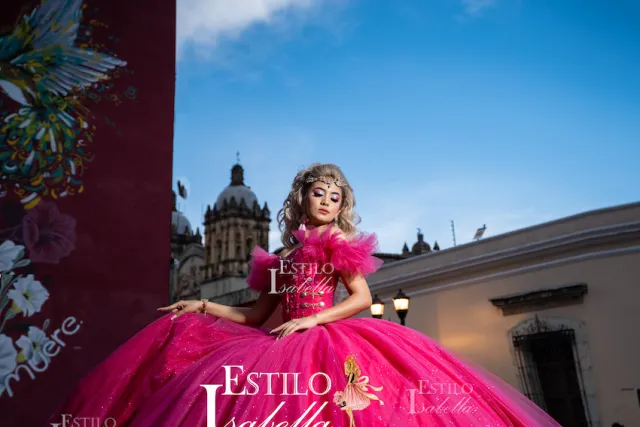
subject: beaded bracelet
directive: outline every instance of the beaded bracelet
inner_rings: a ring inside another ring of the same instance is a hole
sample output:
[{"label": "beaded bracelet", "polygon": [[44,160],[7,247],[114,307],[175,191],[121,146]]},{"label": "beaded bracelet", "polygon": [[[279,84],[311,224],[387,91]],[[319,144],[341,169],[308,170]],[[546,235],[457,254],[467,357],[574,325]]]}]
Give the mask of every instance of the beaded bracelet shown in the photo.
[{"label": "beaded bracelet", "polygon": [[201,311],[205,316],[207,315],[206,308],[207,301],[206,299],[202,299],[202,306]]}]

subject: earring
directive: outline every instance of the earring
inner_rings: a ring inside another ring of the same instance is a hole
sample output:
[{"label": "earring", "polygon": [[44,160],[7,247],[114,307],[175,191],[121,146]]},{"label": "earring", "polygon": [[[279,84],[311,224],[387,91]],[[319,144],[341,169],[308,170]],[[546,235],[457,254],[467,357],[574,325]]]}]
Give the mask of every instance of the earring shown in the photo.
[{"label": "earring", "polygon": [[299,227],[299,230],[305,231],[306,230],[306,226],[307,220],[306,214],[303,214],[301,220]]}]

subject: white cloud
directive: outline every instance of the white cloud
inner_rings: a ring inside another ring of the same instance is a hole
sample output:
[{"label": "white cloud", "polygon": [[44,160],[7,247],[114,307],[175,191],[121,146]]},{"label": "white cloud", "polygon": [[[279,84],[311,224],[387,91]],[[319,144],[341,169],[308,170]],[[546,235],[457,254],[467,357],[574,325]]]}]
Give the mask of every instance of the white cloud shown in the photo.
[{"label": "white cloud", "polygon": [[214,46],[223,38],[236,38],[244,31],[257,24],[273,24],[284,14],[288,12],[301,12],[309,9],[316,4],[319,0],[179,0],[177,12],[177,40],[179,52],[188,43],[198,46]]},{"label": "white cloud", "polygon": [[466,15],[474,17],[479,15],[485,10],[489,8],[493,7],[497,4],[498,0],[461,0],[465,11]]}]

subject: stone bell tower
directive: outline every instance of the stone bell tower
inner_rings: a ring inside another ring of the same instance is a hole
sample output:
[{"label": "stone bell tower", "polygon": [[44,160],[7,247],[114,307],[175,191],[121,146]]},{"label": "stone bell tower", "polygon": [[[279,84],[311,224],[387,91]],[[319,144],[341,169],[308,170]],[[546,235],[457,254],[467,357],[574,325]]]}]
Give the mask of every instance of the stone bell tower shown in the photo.
[{"label": "stone bell tower", "polygon": [[270,212],[266,204],[261,208],[255,194],[244,182],[244,168],[238,163],[231,168],[231,182],[220,194],[212,208],[208,206],[204,217],[205,235],[205,281],[211,281],[231,277],[246,277],[248,273],[248,265],[251,252],[255,246],[259,246],[268,251]]}]

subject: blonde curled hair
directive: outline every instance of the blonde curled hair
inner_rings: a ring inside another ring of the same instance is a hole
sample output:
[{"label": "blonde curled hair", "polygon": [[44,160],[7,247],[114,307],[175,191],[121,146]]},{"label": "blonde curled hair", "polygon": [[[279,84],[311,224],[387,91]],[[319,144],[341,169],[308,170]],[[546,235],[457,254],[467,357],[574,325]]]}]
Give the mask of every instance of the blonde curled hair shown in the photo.
[{"label": "blonde curled hair", "polygon": [[342,193],[340,212],[335,220],[335,225],[347,236],[353,236],[357,231],[356,225],[360,222],[359,216],[354,212],[355,200],[353,191],[340,168],[334,164],[327,164],[313,163],[308,168],[298,172],[293,181],[291,190],[277,216],[279,228],[282,234],[282,242],[285,247],[290,248],[298,243],[292,232],[298,229],[305,213],[305,206],[308,189],[313,184],[306,181],[311,177],[327,177],[339,181]]}]

